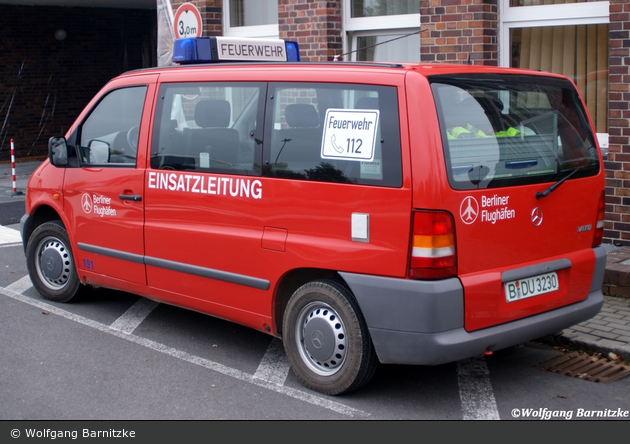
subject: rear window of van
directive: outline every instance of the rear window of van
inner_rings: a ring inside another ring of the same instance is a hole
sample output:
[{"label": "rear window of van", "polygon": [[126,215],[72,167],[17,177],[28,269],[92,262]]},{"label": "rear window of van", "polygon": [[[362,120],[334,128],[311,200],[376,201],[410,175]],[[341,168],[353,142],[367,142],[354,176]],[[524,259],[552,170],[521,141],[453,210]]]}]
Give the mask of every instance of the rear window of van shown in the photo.
[{"label": "rear window of van", "polygon": [[491,188],[556,181],[578,168],[572,178],[594,175],[600,170],[595,140],[580,99],[575,89],[568,80],[524,75],[498,75],[464,75],[432,76],[430,80],[439,118],[450,185],[455,189],[461,190]]}]

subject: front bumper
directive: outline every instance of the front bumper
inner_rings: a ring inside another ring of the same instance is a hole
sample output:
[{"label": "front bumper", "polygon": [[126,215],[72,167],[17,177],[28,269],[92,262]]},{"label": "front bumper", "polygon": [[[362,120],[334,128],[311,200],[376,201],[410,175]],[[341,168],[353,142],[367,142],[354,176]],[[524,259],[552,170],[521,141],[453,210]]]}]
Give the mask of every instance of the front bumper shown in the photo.
[{"label": "front bumper", "polygon": [[26,247],[31,231],[32,233],[32,229],[30,226],[30,217],[28,214],[24,214],[21,219],[20,222],[20,231],[21,237],[23,241],[23,247],[26,252]]}]

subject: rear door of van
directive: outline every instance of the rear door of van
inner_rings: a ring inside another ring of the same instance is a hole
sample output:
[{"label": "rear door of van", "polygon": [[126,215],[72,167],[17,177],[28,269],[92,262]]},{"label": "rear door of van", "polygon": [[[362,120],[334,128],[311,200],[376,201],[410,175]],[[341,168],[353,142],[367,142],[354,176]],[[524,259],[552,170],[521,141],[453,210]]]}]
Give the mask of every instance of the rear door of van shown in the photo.
[{"label": "rear door of van", "polygon": [[595,265],[593,246],[600,244],[603,227],[604,181],[602,163],[591,124],[579,94],[568,79],[523,73],[497,73],[445,74],[428,77],[438,119],[443,158],[439,159],[440,167],[427,174],[435,183],[441,184],[435,194],[423,202],[452,213],[455,223],[457,274],[464,288],[465,328],[471,331],[515,320],[563,306],[585,299],[590,291]]}]

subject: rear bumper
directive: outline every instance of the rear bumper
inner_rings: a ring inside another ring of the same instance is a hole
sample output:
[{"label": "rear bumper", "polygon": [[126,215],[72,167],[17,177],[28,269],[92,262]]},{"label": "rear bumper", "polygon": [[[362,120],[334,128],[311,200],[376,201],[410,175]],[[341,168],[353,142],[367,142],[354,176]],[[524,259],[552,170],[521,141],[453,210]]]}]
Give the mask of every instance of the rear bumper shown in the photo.
[{"label": "rear bumper", "polygon": [[344,273],[340,273],[354,293],[367,323],[379,360],[384,363],[424,365],[438,365],[480,355],[487,350],[500,350],[562,330],[591,318],[599,312],[605,301],[601,290],[606,264],[606,249],[597,246],[594,250],[596,258],[595,272],[588,297],[577,303],[507,323],[471,332],[464,330],[463,288],[457,278],[433,282],[405,280]]}]

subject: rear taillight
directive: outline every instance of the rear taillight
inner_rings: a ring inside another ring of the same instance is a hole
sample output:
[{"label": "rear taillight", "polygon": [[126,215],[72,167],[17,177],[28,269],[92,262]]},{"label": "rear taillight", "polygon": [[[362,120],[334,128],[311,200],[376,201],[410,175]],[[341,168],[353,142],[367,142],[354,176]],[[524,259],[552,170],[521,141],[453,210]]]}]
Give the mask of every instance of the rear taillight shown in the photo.
[{"label": "rear taillight", "polygon": [[453,218],[449,213],[437,211],[414,211],[413,216],[413,227],[410,258],[409,277],[417,279],[441,279],[456,276],[457,271],[456,266],[455,235]]},{"label": "rear taillight", "polygon": [[602,192],[599,200],[597,212],[597,217],[592,247],[600,245],[602,243],[605,223],[605,192]]}]

